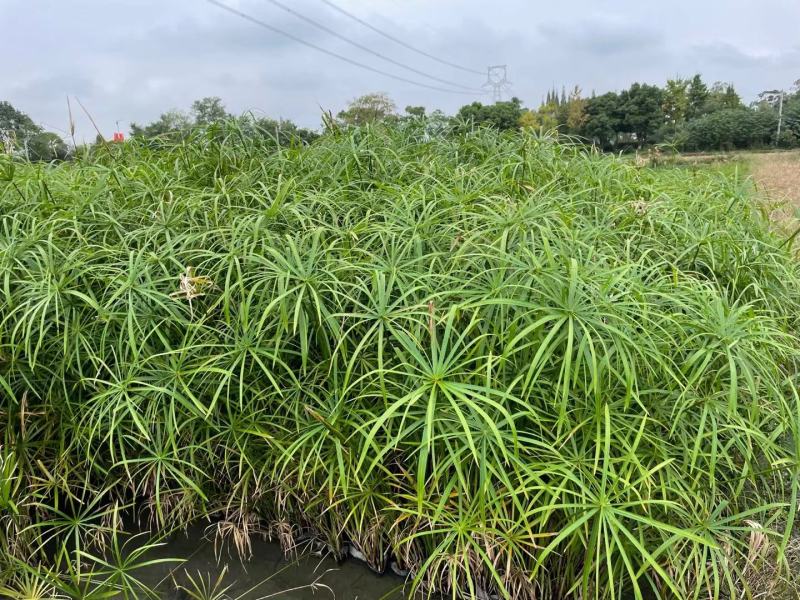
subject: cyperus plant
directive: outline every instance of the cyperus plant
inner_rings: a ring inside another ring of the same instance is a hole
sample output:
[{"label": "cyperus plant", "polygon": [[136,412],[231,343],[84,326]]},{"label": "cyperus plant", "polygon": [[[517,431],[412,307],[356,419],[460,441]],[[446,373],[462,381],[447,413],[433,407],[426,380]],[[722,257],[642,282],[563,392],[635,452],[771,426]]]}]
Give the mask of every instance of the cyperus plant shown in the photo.
[{"label": "cyperus plant", "polygon": [[[341,556],[350,546],[378,570],[395,561],[421,591],[468,597],[486,594],[509,598],[721,598],[750,593],[751,574],[766,562],[783,573],[797,507],[800,437],[796,386],[800,276],[790,247],[773,236],[749,201],[746,181],[712,172],[644,168],[545,137],[478,130],[428,139],[408,125],[335,131],[306,147],[277,148],[228,124],[157,145],[122,144],[62,165],[19,165],[0,185],[0,340],[2,551],[0,576],[9,590],[29,586],[35,573],[48,589],[92,589],[102,576],[138,590],[123,558],[113,564],[119,506],[160,528],[180,527],[203,515],[217,519],[219,533],[247,554],[249,535],[271,531],[290,550],[309,536]],[[218,594],[220,586],[200,578],[194,587]],[[18,569],[27,551],[36,551],[28,571]]]}]

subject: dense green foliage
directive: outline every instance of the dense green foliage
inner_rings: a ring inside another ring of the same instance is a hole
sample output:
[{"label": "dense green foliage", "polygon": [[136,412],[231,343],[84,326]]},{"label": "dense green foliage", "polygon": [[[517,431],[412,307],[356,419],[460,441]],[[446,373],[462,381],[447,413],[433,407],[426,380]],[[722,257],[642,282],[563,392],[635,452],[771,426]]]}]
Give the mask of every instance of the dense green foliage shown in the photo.
[{"label": "dense green foliage", "polygon": [[710,94],[707,86],[703,80],[700,74],[695,74],[689,82],[675,82],[685,87],[687,96],[687,103],[686,118],[690,119],[699,117],[706,113]]},{"label": "dense green foliage", "polygon": [[[227,111],[221,99],[217,97],[207,97],[193,101],[190,113],[177,110],[168,111],[160,115],[159,119],[146,125],[131,123],[131,134],[136,137],[150,141],[151,145],[169,144],[191,134],[192,129],[214,127],[227,120],[235,119]],[[249,113],[237,118],[240,131],[245,135],[262,137],[265,141],[287,146],[297,143],[308,143],[317,138],[319,134],[311,130],[299,127],[290,120],[270,118]]]},{"label": "dense green foliage", "polygon": [[800,114],[800,84],[796,84],[792,91],[784,93],[784,114],[782,135],[778,140],[779,94],[766,92],[750,106],[745,106],[732,84],[716,83],[709,88],[698,74],[690,79],[670,79],[664,87],[635,83],[625,90],[582,98],[578,87],[568,96],[564,90],[560,97],[553,89],[538,109],[528,111],[520,118],[519,125],[547,130],[553,129],[588,140],[605,150],[621,150],[656,143],[664,143],[681,150],[725,150],[773,146],[792,147],[800,145],[800,121],[793,115]]},{"label": "dense green foliage", "polygon": [[686,129],[686,136],[685,147],[690,150],[700,150],[709,148],[730,150],[754,147],[762,147],[768,145],[776,133],[778,117],[772,110],[760,110],[756,111],[743,108],[732,108],[709,113],[690,122]]},{"label": "dense green foliage", "polygon": [[340,111],[337,115],[338,120],[345,125],[360,126],[382,122],[396,117],[396,107],[393,101],[383,92],[367,94],[354,99],[350,102],[345,110]]},{"label": "dense green foliage", "polygon": [[463,122],[470,122],[480,126],[488,125],[501,130],[515,129],[519,127],[519,121],[523,114],[524,110],[520,99],[513,98],[509,101],[503,101],[488,105],[485,105],[480,102],[474,102],[468,105],[463,106],[455,116]]},{"label": "dense green foliage", "polygon": [[378,570],[393,556],[421,589],[475,598],[479,589],[508,598],[620,597],[705,598],[740,597],[754,572],[780,566],[797,503],[800,424],[797,380],[800,273],[789,246],[769,233],[761,215],[750,206],[748,182],[708,172],[647,168],[533,135],[482,129],[431,139],[414,120],[397,127],[335,130],[308,146],[277,147],[232,125],[200,129],[159,149],[143,142],[104,146],[67,164],[9,166],[0,171],[0,432],[0,584],[12,598],[35,585],[76,597],[101,597],[96,582],[106,579],[130,597],[143,597],[131,567],[145,558],[119,551],[120,514],[133,512],[158,530],[179,527],[208,514],[241,550],[256,531],[271,531],[287,547],[307,536],[339,553],[350,543]]},{"label": "dense green foliage", "polygon": [[[428,135],[458,135],[476,126],[508,131],[522,128],[545,132],[556,130],[575,137],[605,150],[628,150],[654,144],[666,144],[678,150],[728,150],[777,146],[787,148],[800,146],[800,82],[796,82],[791,92],[783,93],[784,106],[781,133],[777,130],[780,97],[777,90],[763,92],[751,106],[745,106],[732,84],[718,82],[709,88],[699,74],[690,79],[669,79],[663,89],[655,85],[634,83],[626,90],[584,97],[578,85],[571,92],[551,90],[537,109],[526,109],[519,98],[487,104],[477,101],[461,107],[455,116],[450,117],[437,110],[427,114],[424,106],[407,106],[404,115],[399,114],[393,100],[383,92],[366,94],[354,99],[334,117],[332,110],[323,114],[323,133],[298,126],[290,120],[271,118],[248,113],[238,117],[230,116],[220,97],[206,97],[193,102],[189,112],[174,109],[161,114],[157,120],[145,125],[131,122],[130,131],[134,137],[150,140],[151,145],[170,144],[189,135],[193,129],[215,127],[227,120],[238,119],[241,132],[246,135],[255,135],[281,146],[309,143],[329,130],[379,124],[395,125],[416,120],[425,120]],[[57,134],[42,131],[29,117],[6,102],[0,102],[0,146],[30,160],[48,161],[66,159],[71,151]],[[105,143],[102,135],[98,134],[97,143]]]},{"label": "dense green foliage", "polygon": [[131,134],[138,137],[149,138],[171,134],[186,132],[192,127],[192,121],[189,115],[179,110],[171,110],[161,114],[157,120],[146,125],[140,125],[136,123],[131,123]]},{"label": "dense green foliage", "polygon": [[217,97],[207,97],[197,100],[192,103],[191,113],[194,118],[195,124],[199,126],[206,126],[223,121],[232,117],[227,112],[221,98]]},{"label": "dense green foliage", "polygon": [[6,135],[22,139],[41,132],[41,128],[26,114],[18,110],[6,101],[0,101],[0,130]]},{"label": "dense green foliage", "polygon": [[628,90],[624,90],[619,96],[619,110],[622,115],[621,123],[627,133],[634,135],[637,142],[641,144],[646,144],[664,123],[664,116],[662,110],[663,99],[664,95],[661,89],[656,86],[645,84],[634,83]]},{"label": "dense green foliage", "polygon": [[796,95],[788,100],[785,105],[784,110],[783,122],[785,126],[779,141],[780,145],[787,147],[796,147],[800,146],[800,91]]},{"label": "dense green foliage", "polygon": [[69,150],[67,146],[64,142],[58,135],[51,132],[41,132],[30,137],[26,142],[26,146],[28,158],[33,161],[45,161],[64,160],[69,154]]},{"label": "dense green foliage", "polygon": [[138,137],[151,138],[162,136],[177,137],[188,134],[193,127],[206,127],[223,121],[232,117],[227,112],[221,98],[217,97],[207,97],[193,101],[190,113],[175,109],[162,113],[156,121],[146,125],[140,125],[136,123],[131,123],[131,134]]},{"label": "dense green foliage", "polygon": [[7,154],[19,154],[30,160],[44,161],[59,160],[66,158],[69,154],[69,150],[64,142],[57,134],[50,132],[45,132],[25,113],[15,108],[8,101],[0,101],[0,152]]}]

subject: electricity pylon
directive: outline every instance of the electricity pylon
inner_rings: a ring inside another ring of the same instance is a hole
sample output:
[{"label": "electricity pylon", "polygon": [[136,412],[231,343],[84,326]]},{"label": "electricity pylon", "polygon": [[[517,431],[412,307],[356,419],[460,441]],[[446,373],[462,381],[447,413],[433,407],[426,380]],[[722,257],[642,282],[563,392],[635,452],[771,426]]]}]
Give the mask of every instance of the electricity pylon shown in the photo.
[{"label": "electricity pylon", "polygon": [[510,89],[511,83],[507,78],[507,65],[495,65],[487,67],[487,81],[481,86],[485,89],[491,89],[493,101],[497,102],[502,100],[504,91]]}]

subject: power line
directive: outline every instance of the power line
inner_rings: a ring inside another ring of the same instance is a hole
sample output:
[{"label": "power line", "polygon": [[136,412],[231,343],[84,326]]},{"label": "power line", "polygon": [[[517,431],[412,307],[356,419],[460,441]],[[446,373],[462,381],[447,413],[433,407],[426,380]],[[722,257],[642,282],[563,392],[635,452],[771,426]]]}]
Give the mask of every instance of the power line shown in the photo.
[{"label": "power line", "polygon": [[396,66],[400,67],[414,73],[435,81],[458,88],[475,93],[480,93],[480,90],[476,90],[455,82],[440,78],[405,64],[350,39],[331,28],[295,10],[283,3],[276,0],[267,0],[267,1],[298,18],[316,27],[337,38],[342,40],[363,51],[373,55]]},{"label": "power line", "polygon": [[342,14],[354,20],[364,26],[390,40],[406,48],[437,62],[456,69],[475,74],[485,75],[484,71],[480,71],[472,68],[467,67],[439,58],[436,56],[413,46],[382,30],[376,27],[352,13],[340,7],[330,0],[320,0],[325,4]]},{"label": "power line", "polygon": [[470,95],[474,96],[474,93],[449,89],[436,86],[410,79],[379,69],[324,48],[278,28],[263,21],[225,4],[217,0],[207,0],[205,1],[268,30],[283,36],[291,40],[348,63],[381,75],[400,81],[422,87],[442,92],[457,94]]},{"label": "power line", "polygon": [[69,135],[69,132],[61,128],[52,125],[42,121],[38,124],[43,128],[41,129],[52,130],[57,131],[66,135]]}]

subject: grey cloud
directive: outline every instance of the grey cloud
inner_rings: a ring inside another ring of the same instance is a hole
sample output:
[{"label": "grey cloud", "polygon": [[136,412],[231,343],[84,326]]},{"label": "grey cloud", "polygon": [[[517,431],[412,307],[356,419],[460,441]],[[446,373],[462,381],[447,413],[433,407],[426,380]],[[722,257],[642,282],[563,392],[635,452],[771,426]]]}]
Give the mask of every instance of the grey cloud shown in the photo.
[{"label": "grey cloud", "polygon": [[[64,95],[79,95],[105,131],[111,131],[116,121],[150,121],[172,106],[185,109],[199,96],[219,95],[233,113],[252,109],[291,119],[308,126],[319,125],[320,106],[336,111],[357,94],[385,89],[400,107],[416,103],[453,112],[461,105],[482,97],[445,94],[389,79],[320,54],[199,0],[0,0],[6,47],[24,49],[4,65],[0,99],[8,99],[41,122],[66,123]],[[584,0],[555,4],[532,3],[526,0],[497,0],[489,5],[483,0],[334,0],[364,19],[435,55],[482,70],[486,64],[507,63],[515,94],[534,105],[551,86],[580,84],[586,92],[623,88],[635,80],[662,83],[668,77],[702,72],[707,80],[732,80],[747,99],[766,87],[788,86],[800,76],[800,61],[796,25],[800,20],[800,5],[780,0],[691,0],[675,0],[666,6],[629,0],[606,1]],[[318,0],[282,0],[288,4],[366,46],[432,74],[474,87],[484,82],[482,76],[453,70],[409,51],[343,17]],[[422,79],[363,53],[261,0],[224,0],[278,27],[351,58],[411,79]],[[78,125],[82,136],[94,138],[92,127],[82,118]],[[780,14],[780,19],[765,18],[765,14]]]},{"label": "grey cloud", "polygon": [[48,75],[11,83],[11,90],[14,94],[41,100],[45,100],[56,91],[79,96],[93,94],[97,89],[96,82],[85,74],[76,73],[72,74],[58,74]]},{"label": "grey cloud", "polygon": [[[189,53],[204,58],[209,55],[222,56],[281,51],[295,48],[297,44],[288,38],[265,30],[253,24],[243,23],[231,15],[222,14],[216,23],[200,22],[192,18],[178,23],[163,23],[123,39],[118,39],[108,46],[109,51],[128,56],[150,57],[154,56],[184,58]],[[301,24],[297,29],[297,36],[312,40],[318,31],[307,24]],[[275,26],[289,29],[293,27],[290,23],[277,22]]]},{"label": "grey cloud", "polygon": [[580,20],[574,23],[555,23],[543,24],[538,28],[545,41],[567,51],[576,51],[598,56],[624,56],[628,57],[643,53],[651,54],[661,48],[665,34],[654,29],[650,25],[625,21],[618,19],[595,19],[593,20]]},{"label": "grey cloud", "polygon": [[693,54],[699,59],[722,65],[739,69],[780,66],[795,67],[800,77],[800,46],[783,50],[773,49],[757,53],[743,50],[730,43],[718,43],[714,44],[696,45],[692,48]]},{"label": "grey cloud", "polygon": [[711,63],[741,69],[762,65],[772,62],[778,57],[772,54],[754,55],[727,42],[719,42],[710,44],[696,44],[691,47],[691,52],[699,59]]}]

